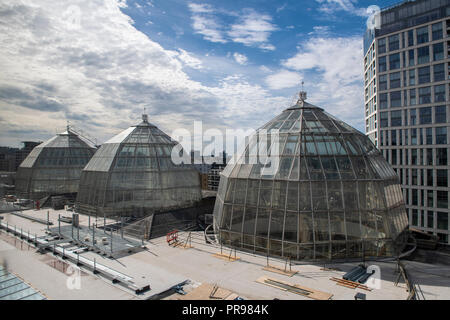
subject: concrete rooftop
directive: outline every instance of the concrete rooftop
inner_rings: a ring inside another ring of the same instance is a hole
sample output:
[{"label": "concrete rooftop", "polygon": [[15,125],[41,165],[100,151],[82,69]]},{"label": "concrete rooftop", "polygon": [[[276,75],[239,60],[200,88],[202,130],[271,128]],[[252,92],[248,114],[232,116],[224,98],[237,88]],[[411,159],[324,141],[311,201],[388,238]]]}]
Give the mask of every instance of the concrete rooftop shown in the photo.
[{"label": "concrete rooftop", "polygon": [[[92,251],[84,252],[79,255],[129,276],[137,286],[149,284],[151,290],[139,295],[88,271],[82,271],[80,289],[68,289],[67,282],[70,276],[63,265],[58,267],[60,259],[50,254],[40,254],[31,246],[9,235],[2,230],[0,234],[0,264],[7,265],[9,271],[21,277],[49,299],[141,299],[154,298],[177,284],[189,280],[190,284],[185,286],[185,291],[193,293],[201,284],[212,286],[216,284],[221,288],[246,299],[285,299],[310,300],[310,298],[256,282],[262,276],[310,288],[331,294],[333,300],[353,300],[357,291],[366,294],[368,300],[382,299],[405,300],[408,295],[402,280],[398,286],[394,285],[397,275],[395,262],[365,262],[369,265],[377,265],[381,271],[381,285],[379,289],[368,291],[340,286],[329,278],[341,278],[344,273],[355,267],[358,263],[327,264],[324,271],[324,265],[308,264],[292,265],[292,271],[298,272],[292,277],[264,270],[267,264],[266,257],[237,251],[238,261],[231,261],[213,256],[220,251],[220,247],[206,244],[202,232],[192,232],[192,248],[182,246],[176,247],[169,246],[164,237],[145,242],[145,250],[114,259],[109,258]],[[426,300],[443,299],[450,299],[450,266],[432,265],[410,261],[404,261],[407,271],[414,282],[419,284]],[[46,225],[7,213],[2,215],[4,223],[15,226],[38,237],[46,235]],[[27,210],[23,214],[46,220],[48,211],[53,227],[58,226],[58,215],[71,216],[71,211],[44,209],[39,211]],[[284,269],[284,261],[270,258],[269,265]],[[89,219],[87,216],[80,215],[80,224],[87,227]],[[179,299],[183,297],[178,294],[171,294],[164,299]],[[180,233],[180,239],[187,239],[188,233]],[[223,253],[229,254],[229,249],[223,247]],[[97,221],[99,226],[104,222],[102,218]],[[200,297],[192,294],[185,297]],[[99,234],[104,231],[98,229]]]}]

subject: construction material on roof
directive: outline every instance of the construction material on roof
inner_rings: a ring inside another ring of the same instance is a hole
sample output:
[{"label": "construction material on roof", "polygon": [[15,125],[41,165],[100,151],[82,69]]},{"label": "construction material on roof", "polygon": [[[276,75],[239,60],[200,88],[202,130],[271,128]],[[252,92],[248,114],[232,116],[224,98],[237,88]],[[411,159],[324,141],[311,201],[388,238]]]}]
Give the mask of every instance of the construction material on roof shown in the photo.
[{"label": "construction material on roof", "polygon": [[336,284],[342,286],[352,289],[354,289],[359,288],[368,291],[372,291],[372,289],[358,282],[357,282],[333,277],[329,279],[338,283]]},{"label": "construction material on roof", "polygon": [[217,284],[213,285],[206,283],[202,284],[185,295],[181,295],[177,300],[235,300],[238,296],[236,293],[220,287]]},{"label": "construction material on roof", "polygon": [[287,270],[285,267],[285,269],[272,266],[267,266],[263,268],[263,270],[276,273],[278,274],[285,275],[291,277],[297,273],[298,273],[297,271]]},{"label": "construction material on roof", "polygon": [[257,279],[256,282],[270,286],[281,290],[290,292],[304,296],[312,299],[319,300],[330,300],[333,294],[328,293],[302,286],[298,284],[292,284],[276,279],[263,276]]}]

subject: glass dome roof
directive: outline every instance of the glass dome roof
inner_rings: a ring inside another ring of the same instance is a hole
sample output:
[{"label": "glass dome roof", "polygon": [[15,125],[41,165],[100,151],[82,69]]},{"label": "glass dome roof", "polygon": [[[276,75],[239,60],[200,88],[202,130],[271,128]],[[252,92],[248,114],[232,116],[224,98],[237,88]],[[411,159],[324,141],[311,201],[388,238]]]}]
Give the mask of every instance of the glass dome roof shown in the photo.
[{"label": "glass dome roof", "polygon": [[80,181],[80,189],[77,199],[78,210],[83,213],[110,216],[142,216],[162,209],[187,207],[201,199],[201,195],[199,175],[193,166],[184,164],[176,165],[170,160],[173,147],[179,144],[148,121],[145,115],[142,122],[123,131],[103,144],[83,170]]},{"label": "glass dome roof", "polygon": [[[214,211],[214,227],[222,243],[254,252],[261,252],[269,255],[288,257],[298,260],[309,259],[342,259],[366,256],[394,256],[403,245],[401,233],[409,226],[401,189],[397,175],[380,153],[365,135],[319,108],[306,102],[301,98],[297,103],[263,126],[249,140],[242,154],[235,163],[229,163],[222,173]],[[266,141],[262,137],[265,130],[278,130],[278,136],[269,136]],[[267,159],[263,161],[253,150],[267,150]],[[277,171],[267,174],[266,169],[276,159]]]},{"label": "glass dome roof", "polygon": [[89,141],[83,138],[69,128],[64,132],[59,134],[34,148],[21,164],[18,169],[16,181],[16,189],[19,196],[36,200],[44,197],[50,195],[72,193],[77,193],[81,171],[96,151],[96,147]]}]

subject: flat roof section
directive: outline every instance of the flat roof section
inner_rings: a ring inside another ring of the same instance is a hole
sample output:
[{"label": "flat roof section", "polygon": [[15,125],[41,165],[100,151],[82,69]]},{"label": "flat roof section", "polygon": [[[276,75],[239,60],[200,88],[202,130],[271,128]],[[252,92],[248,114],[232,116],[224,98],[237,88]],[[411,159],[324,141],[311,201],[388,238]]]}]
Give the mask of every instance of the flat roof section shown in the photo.
[{"label": "flat roof section", "polygon": [[12,273],[11,273],[2,266],[0,266],[0,300],[44,300],[47,298],[45,296],[36,290]]}]

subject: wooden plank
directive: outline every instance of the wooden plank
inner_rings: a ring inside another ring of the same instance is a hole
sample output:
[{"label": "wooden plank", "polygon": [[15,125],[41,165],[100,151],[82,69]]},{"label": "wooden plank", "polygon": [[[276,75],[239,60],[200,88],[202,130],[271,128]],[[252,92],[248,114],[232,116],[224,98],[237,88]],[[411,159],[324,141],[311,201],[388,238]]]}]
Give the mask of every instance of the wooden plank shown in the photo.
[{"label": "wooden plank", "polygon": [[216,254],[213,254],[213,256],[218,258],[232,262],[236,261],[240,259],[240,257],[235,257],[231,256],[230,258],[229,254],[218,253],[214,253]]},{"label": "wooden plank", "polygon": [[237,294],[233,293],[231,294],[224,299],[225,300],[234,300],[238,297],[239,297]]},{"label": "wooden plank", "polygon": [[343,286],[354,289],[356,288],[360,288],[367,291],[372,291],[372,289],[358,282],[354,282],[349,280],[332,277],[332,278],[329,279],[338,283],[336,284]]},{"label": "wooden plank", "polygon": [[267,266],[263,268],[263,270],[280,274],[291,277],[297,273],[299,272],[297,271],[290,271],[279,268],[272,266]]},{"label": "wooden plank", "polygon": [[[280,280],[263,276],[254,281],[259,283],[273,287],[278,289],[284,291],[295,293],[312,299],[319,300],[329,300],[334,295],[329,293],[324,292],[314,289],[303,286],[299,284],[293,284]],[[287,288],[280,286],[275,283],[267,283],[266,280],[273,281],[289,287]],[[297,291],[294,289],[299,289],[302,291]]]},{"label": "wooden plank", "polygon": [[[233,299],[239,295],[233,292],[223,288],[217,287],[217,291],[213,292],[214,286],[208,283],[204,283],[199,286],[186,294],[186,295],[177,296],[177,300],[224,300],[226,299],[231,300],[235,300]],[[212,297],[211,298],[211,293],[214,293]]]}]

